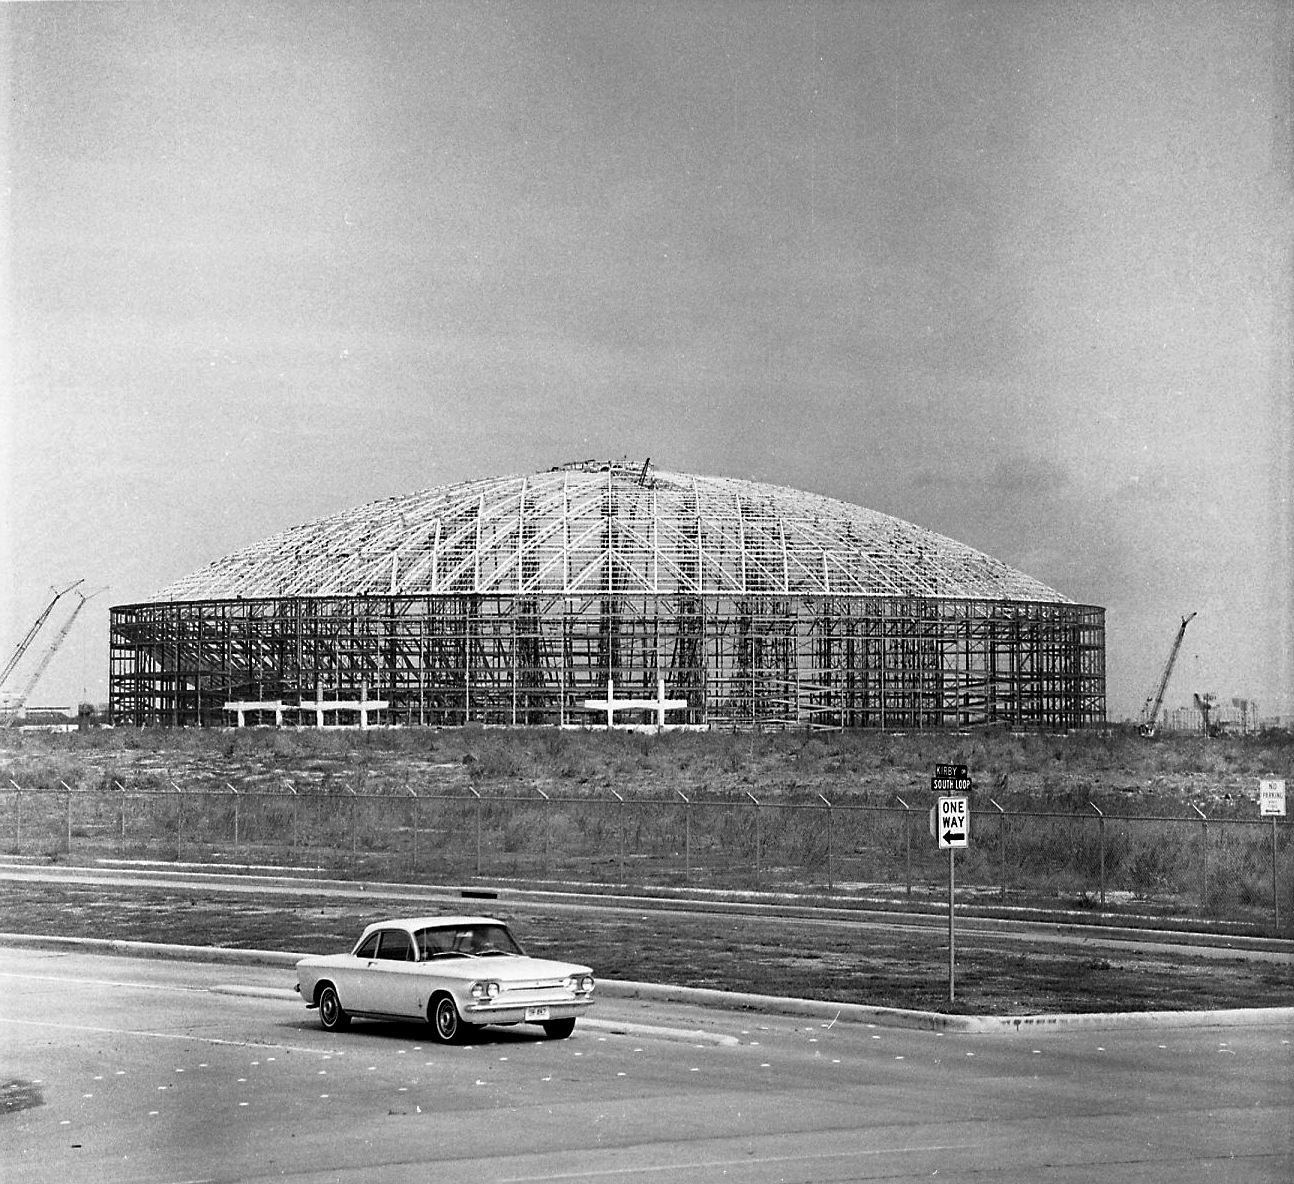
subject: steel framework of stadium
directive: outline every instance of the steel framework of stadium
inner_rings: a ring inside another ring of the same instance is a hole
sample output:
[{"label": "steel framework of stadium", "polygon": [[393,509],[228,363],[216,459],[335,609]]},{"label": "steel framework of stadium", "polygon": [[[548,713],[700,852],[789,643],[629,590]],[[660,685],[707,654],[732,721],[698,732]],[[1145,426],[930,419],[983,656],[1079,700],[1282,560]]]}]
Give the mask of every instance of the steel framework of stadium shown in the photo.
[{"label": "steel framework of stadium", "polygon": [[123,723],[216,725],[231,722],[226,703],[262,704],[248,718],[313,722],[311,703],[356,699],[355,711],[333,710],[331,722],[355,722],[361,697],[373,694],[383,723],[561,725],[597,722],[584,703],[608,689],[655,693],[659,679],[689,706],[671,714],[674,722],[725,728],[847,727],[916,728],[1002,723],[1017,727],[1079,727],[1104,721],[1104,609],[1077,604],[983,553],[903,521],[808,493],[742,481],[651,472],[646,466],[583,463],[536,475],[472,482],[379,502],[297,528],[218,561],[141,603],[112,609],[110,690],[113,718]]}]

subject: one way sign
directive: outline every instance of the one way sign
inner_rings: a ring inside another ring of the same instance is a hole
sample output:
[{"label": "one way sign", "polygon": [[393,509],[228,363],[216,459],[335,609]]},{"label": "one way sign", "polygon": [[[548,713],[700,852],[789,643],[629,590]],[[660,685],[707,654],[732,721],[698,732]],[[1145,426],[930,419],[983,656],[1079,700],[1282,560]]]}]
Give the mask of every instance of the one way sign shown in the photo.
[{"label": "one way sign", "polygon": [[940,849],[957,848],[966,848],[969,843],[969,800],[964,797],[939,797],[937,806],[936,835]]}]

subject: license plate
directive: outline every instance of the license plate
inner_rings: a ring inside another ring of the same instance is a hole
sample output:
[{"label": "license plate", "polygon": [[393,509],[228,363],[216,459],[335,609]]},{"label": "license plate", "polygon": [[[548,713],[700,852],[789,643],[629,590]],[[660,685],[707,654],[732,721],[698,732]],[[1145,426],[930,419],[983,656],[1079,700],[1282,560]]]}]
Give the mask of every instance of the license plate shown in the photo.
[{"label": "license plate", "polygon": [[547,1021],[550,1017],[550,1009],[546,1006],[542,1007],[528,1007],[525,1012],[525,1021]]}]

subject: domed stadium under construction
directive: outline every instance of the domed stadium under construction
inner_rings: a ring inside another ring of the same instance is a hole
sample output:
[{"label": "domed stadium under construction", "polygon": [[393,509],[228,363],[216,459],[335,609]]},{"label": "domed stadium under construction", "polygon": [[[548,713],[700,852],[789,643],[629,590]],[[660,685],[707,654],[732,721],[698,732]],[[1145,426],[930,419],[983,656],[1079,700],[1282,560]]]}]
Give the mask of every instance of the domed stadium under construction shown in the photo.
[{"label": "domed stadium under construction", "polygon": [[583,462],[528,475],[470,481],[379,501],[287,531],[215,562],[140,602],[111,609],[111,712],[117,724],[222,726],[240,723],[323,725],[686,725],[724,729],[847,728],[1081,727],[1103,722],[1105,713],[1104,609],[1080,604],[981,552],[899,519],[817,495],[750,481],[669,473],[634,464]]}]

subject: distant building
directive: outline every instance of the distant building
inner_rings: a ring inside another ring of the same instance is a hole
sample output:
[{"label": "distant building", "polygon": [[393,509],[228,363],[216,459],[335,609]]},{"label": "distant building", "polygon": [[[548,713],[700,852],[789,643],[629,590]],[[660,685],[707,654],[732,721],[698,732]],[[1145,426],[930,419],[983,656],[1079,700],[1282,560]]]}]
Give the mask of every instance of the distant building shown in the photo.
[{"label": "distant building", "polygon": [[[1279,717],[1260,718],[1257,704],[1252,701],[1236,698],[1231,700],[1214,702],[1209,712],[1209,729],[1216,734],[1247,735],[1269,728],[1282,727]],[[1183,733],[1202,733],[1206,730],[1205,714],[1197,704],[1176,706],[1165,713],[1161,730]]]},{"label": "distant building", "polygon": [[70,731],[76,727],[74,710],[68,707],[26,705],[19,708],[13,721],[9,726],[30,730]]}]

